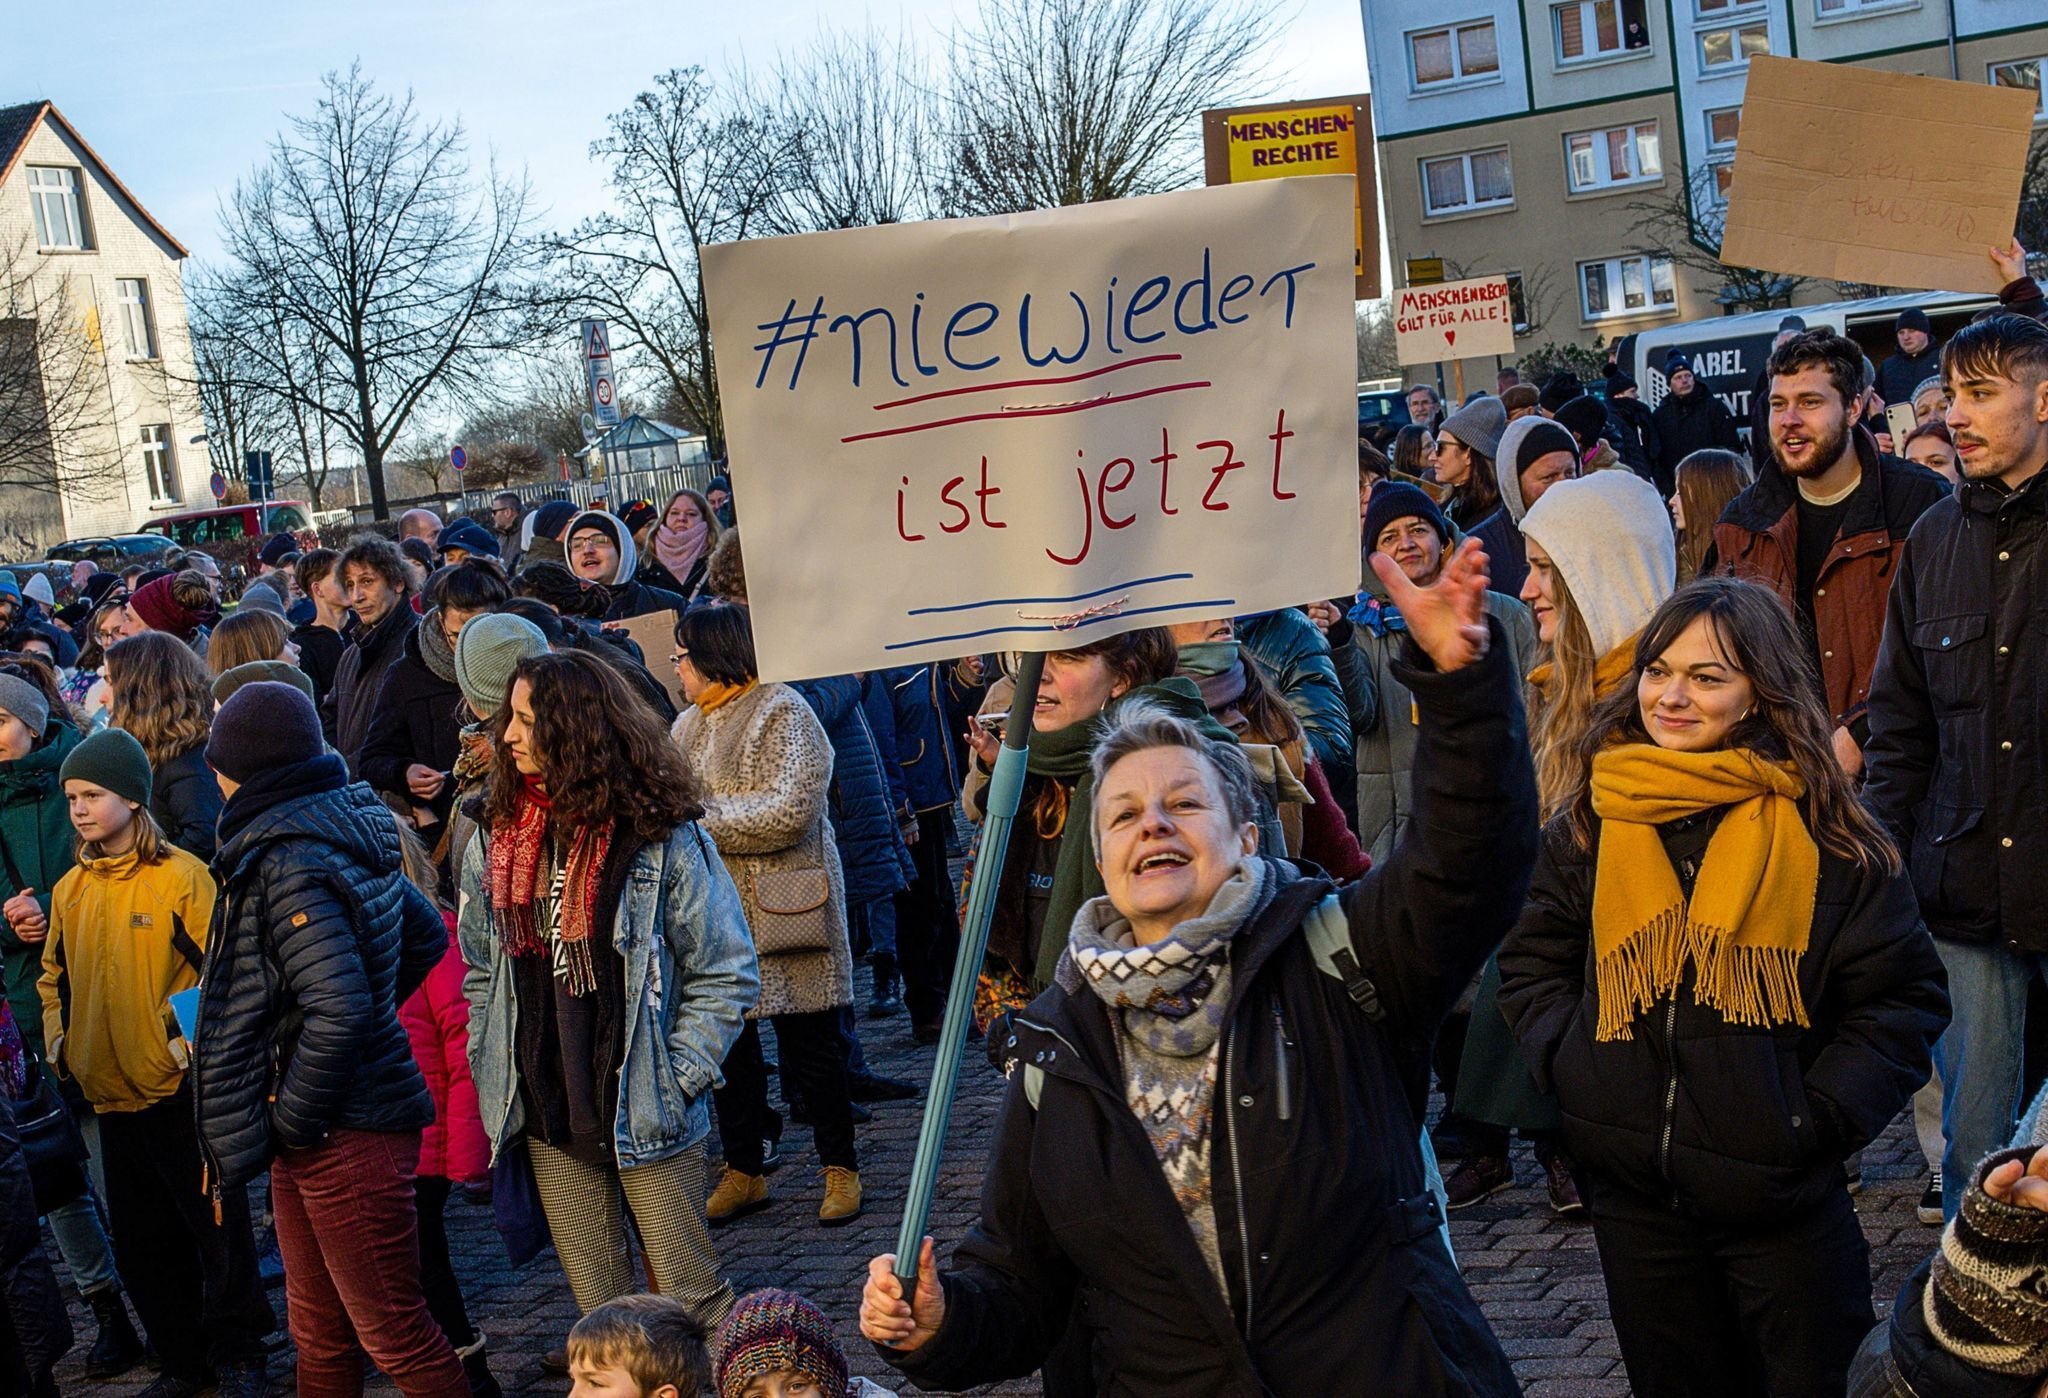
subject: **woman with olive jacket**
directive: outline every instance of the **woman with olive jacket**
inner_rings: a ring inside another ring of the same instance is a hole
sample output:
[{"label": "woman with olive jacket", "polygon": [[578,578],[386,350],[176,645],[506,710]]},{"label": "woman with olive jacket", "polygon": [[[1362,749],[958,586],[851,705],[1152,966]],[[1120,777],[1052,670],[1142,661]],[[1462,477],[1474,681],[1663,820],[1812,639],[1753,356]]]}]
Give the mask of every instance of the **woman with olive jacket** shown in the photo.
[{"label": "woman with olive jacket", "polygon": [[1638,1394],[1841,1395],[1851,1358],[1873,1322],[1866,1246],[1845,1186],[1843,1158],[1874,1140],[1926,1079],[1933,1042],[1949,1019],[1942,969],[1891,841],[1861,806],[1830,751],[1831,724],[1789,615],[1768,590],[1721,577],[1693,582],[1660,607],[1637,642],[1630,678],[1597,706],[1583,744],[1591,772],[1546,829],[1524,917],[1499,952],[1500,1003],[1539,1085],[1555,1093],[1594,1227],[1618,1342]]},{"label": "woman with olive jacket", "polygon": [[1156,704],[1132,700],[1107,719],[1092,756],[1088,835],[1107,891],[1079,908],[1050,990],[1012,1016],[995,1049],[1012,1069],[988,1159],[977,1225],[940,1272],[928,1238],[908,1295],[888,1256],[872,1259],[861,1310],[862,1332],[919,1387],[945,1391],[1033,1372],[1067,1331],[1090,1363],[1078,1380],[1045,1375],[1048,1394],[1247,1398],[1275,1395],[1513,1395],[1519,1385],[1448,1252],[1418,1140],[1434,1029],[1519,907],[1536,840],[1534,782],[1503,634],[1480,607],[1485,571],[1474,545],[1429,589],[1391,580],[1412,637],[1401,676],[1419,705],[1418,815],[1394,855],[1338,894],[1323,876],[1258,854],[1257,790],[1242,750]]}]

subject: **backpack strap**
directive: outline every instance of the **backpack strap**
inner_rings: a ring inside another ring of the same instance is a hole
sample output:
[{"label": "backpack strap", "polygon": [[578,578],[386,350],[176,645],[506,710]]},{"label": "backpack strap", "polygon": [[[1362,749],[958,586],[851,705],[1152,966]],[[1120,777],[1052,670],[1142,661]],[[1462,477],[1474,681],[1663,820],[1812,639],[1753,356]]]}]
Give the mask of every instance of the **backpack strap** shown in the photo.
[{"label": "backpack strap", "polygon": [[1363,973],[1352,946],[1348,919],[1337,894],[1333,892],[1322,899],[1304,921],[1303,931],[1318,968],[1324,973],[1342,982],[1349,997],[1369,1020],[1376,1023],[1384,1019],[1385,1011],[1373,982]]}]

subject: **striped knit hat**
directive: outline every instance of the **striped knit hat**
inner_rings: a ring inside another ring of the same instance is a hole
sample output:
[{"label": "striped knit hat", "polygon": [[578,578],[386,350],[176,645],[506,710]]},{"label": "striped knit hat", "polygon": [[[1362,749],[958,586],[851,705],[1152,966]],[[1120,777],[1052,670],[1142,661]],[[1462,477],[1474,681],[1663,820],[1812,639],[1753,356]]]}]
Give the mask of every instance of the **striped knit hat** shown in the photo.
[{"label": "striped knit hat", "polygon": [[755,1291],[739,1301],[722,1327],[716,1377],[719,1398],[740,1398],[750,1381],[762,1375],[781,1372],[801,1373],[818,1382],[827,1398],[847,1398],[850,1380],[846,1359],[835,1338],[830,1324],[814,1304],[796,1293],[772,1288]]}]

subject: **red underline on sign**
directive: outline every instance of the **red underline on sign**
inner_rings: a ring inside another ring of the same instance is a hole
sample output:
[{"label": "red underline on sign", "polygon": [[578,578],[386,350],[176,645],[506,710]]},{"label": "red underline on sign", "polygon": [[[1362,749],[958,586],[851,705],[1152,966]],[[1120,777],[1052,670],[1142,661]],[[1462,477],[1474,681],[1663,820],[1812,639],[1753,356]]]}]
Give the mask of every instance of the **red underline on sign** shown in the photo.
[{"label": "red underline on sign", "polygon": [[1094,400],[1041,407],[976,413],[924,423],[854,434],[841,438],[842,444],[917,432],[977,421],[1020,418],[1071,413],[1183,390],[1204,389],[1212,386],[1211,381],[1196,381],[1161,386],[1119,395],[1108,395]]},{"label": "red underline on sign", "polygon": [[1180,360],[1183,356],[1178,353],[1163,353],[1136,358],[1075,374],[1023,379],[950,388],[876,404],[873,410],[880,411],[958,395],[1083,381],[1122,370],[1154,363]]}]

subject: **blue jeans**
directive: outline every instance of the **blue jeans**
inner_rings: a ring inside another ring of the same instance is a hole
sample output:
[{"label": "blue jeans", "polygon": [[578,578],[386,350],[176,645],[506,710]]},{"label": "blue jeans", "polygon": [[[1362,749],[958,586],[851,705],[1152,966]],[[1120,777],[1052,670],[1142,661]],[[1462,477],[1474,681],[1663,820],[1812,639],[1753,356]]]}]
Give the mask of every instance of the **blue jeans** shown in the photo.
[{"label": "blue jeans", "polygon": [[1943,1205],[1945,1219],[1953,1219],[1983,1157],[2007,1145],[2020,1111],[2027,993],[2031,980],[2048,965],[2048,959],[2005,947],[1940,939],[1936,943],[1947,972],[1952,1021],[1936,1046],[1936,1061],[1943,1087]]}]

